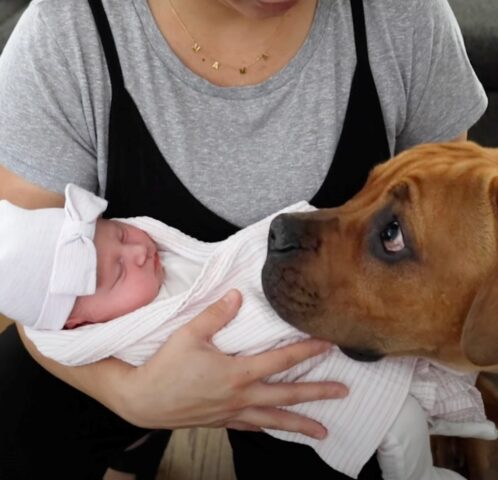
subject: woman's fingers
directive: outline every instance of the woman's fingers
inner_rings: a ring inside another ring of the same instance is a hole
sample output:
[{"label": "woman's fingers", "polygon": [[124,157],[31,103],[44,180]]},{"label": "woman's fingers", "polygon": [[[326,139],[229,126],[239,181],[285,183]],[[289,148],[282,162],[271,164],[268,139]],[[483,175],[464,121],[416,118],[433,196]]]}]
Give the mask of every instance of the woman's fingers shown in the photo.
[{"label": "woman's fingers", "polygon": [[306,340],[274,350],[248,357],[238,357],[243,365],[242,370],[251,376],[252,380],[260,379],[286,370],[307,359],[323,353],[331,348],[331,344],[321,340],[312,339]]},{"label": "woman's fingers", "polygon": [[193,319],[183,328],[195,337],[199,339],[208,340],[216,333],[234,318],[240,308],[242,301],[242,296],[238,290],[232,289],[225,294],[221,299],[207,307],[204,311]]},{"label": "woman's fingers", "polygon": [[295,413],[282,409],[277,408],[263,407],[257,408],[247,408],[240,412],[231,423],[237,422],[250,425],[253,427],[301,433],[313,438],[322,439],[327,435],[327,431],[325,427],[319,423],[313,420]]},{"label": "woman's fingers", "polygon": [[248,405],[256,405],[265,407],[288,406],[306,402],[328,399],[342,399],[348,395],[348,389],[344,384],[336,382],[277,383],[271,384],[267,384],[263,382],[259,382],[250,386],[245,393],[245,397]]},{"label": "woman's fingers", "polygon": [[342,398],[346,393],[345,387],[334,382],[310,383],[265,384],[263,379],[273,374],[286,370],[302,361],[326,351],[331,346],[323,341],[309,340],[254,356],[236,357],[226,355],[215,348],[211,342],[212,336],[236,316],[242,302],[241,293],[233,289],[221,300],[213,304],[172,335],[148,362],[127,372],[123,381],[127,384],[121,415],[131,423],[148,428],[179,428],[193,426],[230,426],[240,429],[270,428],[297,432],[316,437],[324,435],[325,429],[315,421],[294,413],[275,407],[328,398]]}]

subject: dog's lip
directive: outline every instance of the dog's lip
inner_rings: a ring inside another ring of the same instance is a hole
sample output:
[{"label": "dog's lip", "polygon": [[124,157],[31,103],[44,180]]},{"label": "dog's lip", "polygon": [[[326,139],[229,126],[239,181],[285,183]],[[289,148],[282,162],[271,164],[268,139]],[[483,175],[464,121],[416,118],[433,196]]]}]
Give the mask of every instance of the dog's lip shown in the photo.
[{"label": "dog's lip", "polygon": [[381,353],[371,349],[364,349],[344,347],[339,346],[339,348],[345,355],[354,360],[364,362],[374,362],[382,359],[385,355]]}]

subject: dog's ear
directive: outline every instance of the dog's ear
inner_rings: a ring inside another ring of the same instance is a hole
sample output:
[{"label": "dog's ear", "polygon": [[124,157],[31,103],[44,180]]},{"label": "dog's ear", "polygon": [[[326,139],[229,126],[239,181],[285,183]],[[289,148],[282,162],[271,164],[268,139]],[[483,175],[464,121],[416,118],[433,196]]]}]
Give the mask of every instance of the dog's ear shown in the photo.
[{"label": "dog's ear", "polygon": [[474,299],[464,324],[461,339],[461,345],[463,352],[470,361],[478,366],[489,366],[498,364],[498,271],[492,274],[488,279],[479,289]]},{"label": "dog's ear", "polygon": [[[477,366],[488,366],[498,364],[498,267],[478,289],[466,318],[461,337],[461,348],[468,359]],[[486,182],[490,201],[494,212],[494,217],[498,224],[498,176]],[[486,149],[486,152],[498,161],[498,149]]]}]

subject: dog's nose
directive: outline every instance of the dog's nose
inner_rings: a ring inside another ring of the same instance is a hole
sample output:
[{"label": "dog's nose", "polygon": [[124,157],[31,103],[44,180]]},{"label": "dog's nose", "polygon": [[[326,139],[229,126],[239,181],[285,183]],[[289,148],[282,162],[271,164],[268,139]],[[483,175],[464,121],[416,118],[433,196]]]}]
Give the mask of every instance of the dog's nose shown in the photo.
[{"label": "dog's nose", "polygon": [[269,232],[268,243],[268,253],[286,253],[298,250],[316,248],[317,244],[316,238],[311,237],[307,231],[306,222],[297,218],[291,214],[280,214],[271,223]]}]

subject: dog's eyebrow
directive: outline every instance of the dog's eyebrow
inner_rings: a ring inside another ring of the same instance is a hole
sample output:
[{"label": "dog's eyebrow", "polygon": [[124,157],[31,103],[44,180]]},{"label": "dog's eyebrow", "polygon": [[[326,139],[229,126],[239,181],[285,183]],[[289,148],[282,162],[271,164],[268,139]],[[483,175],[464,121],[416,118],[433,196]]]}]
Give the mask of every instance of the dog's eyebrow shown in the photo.
[{"label": "dog's eyebrow", "polygon": [[411,200],[410,192],[410,188],[408,184],[409,183],[403,182],[397,184],[390,189],[388,193],[392,196],[397,200],[401,202],[406,202]]}]

